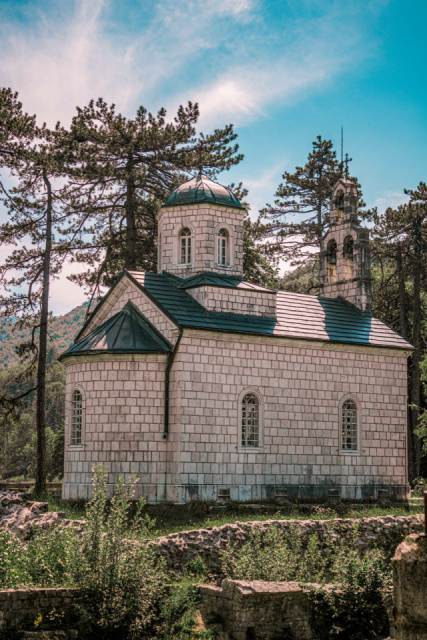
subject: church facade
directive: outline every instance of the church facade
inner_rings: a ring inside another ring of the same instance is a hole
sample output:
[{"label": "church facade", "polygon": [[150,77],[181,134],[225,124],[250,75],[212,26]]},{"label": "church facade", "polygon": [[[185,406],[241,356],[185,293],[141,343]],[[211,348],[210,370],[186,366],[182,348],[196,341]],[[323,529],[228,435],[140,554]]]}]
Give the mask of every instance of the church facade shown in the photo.
[{"label": "church facade", "polygon": [[107,466],[111,491],[119,476],[134,472],[138,475],[137,493],[152,503],[163,501],[182,503],[193,499],[214,500],[225,491],[236,501],[269,500],[285,489],[290,498],[321,500],[334,488],[346,500],[377,498],[379,491],[387,491],[391,499],[402,500],[407,497],[406,446],[407,358],[412,346],[382,322],[371,316],[371,287],[368,231],[359,225],[356,185],[340,179],[331,196],[331,220],[321,254],[321,297],[276,291],[243,281],[243,207],[231,191],[200,174],[171,192],[158,214],[158,274],[125,271],[95,309],[71,347],[60,358],[66,366],[66,414],[64,498],[73,500],[90,497],[92,467],[102,463]]}]

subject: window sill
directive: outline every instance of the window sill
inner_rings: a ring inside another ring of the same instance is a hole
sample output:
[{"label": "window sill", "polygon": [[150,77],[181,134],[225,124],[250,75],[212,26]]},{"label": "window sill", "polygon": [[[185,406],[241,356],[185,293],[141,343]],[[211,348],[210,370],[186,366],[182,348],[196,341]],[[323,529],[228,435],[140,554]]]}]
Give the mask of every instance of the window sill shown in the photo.
[{"label": "window sill", "polygon": [[238,447],[238,453],[264,453],[265,451],[265,447]]},{"label": "window sill", "polygon": [[69,444],[71,445],[68,445],[68,450],[74,450],[72,451],[79,450],[84,450],[86,445],[85,444],[73,445]]},{"label": "window sill", "polygon": [[361,455],[365,452],[359,450],[345,451],[341,450],[340,449],[339,454],[346,455]]}]

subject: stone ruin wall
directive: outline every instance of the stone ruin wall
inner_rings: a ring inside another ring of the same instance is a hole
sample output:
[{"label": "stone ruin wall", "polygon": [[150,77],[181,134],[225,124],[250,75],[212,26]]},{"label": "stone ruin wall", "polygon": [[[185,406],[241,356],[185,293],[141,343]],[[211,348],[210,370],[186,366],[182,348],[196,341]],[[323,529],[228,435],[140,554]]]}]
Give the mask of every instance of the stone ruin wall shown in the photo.
[{"label": "stone ruin wall", "polygon": [[16,589],[0,590],[0,632],[9,629],[28,626],[30,628],[35,629],[34,622],[38,616],[46,617],[54,610],[59,613],[63,613],[68,616],[73,614],[73,603],[79,593],[78,589],[68,588],[35,588],[31,589]]},{"label": "stone ruin wall", "polygon": [[354,526],[358,525],[358,537],[361,549],[377,544],[398,543],[402,538],[410,533],[417,533],[422,531],[423,525],[420,514],[406,516],[387,516],[356,519],[312,520],[269,520],[262,522],[256,521],[223,525],[204,529],[175,533],[159,538],[157,543],[159,555],[163,557],[169,569],[179,571],[191,561],[200,556],[209,572],[221,577],[221,552],[231,544],[235,544],[239,549],[247,540],[250,533],[257,529],[265,531],[272,525],[276,526],[286,534],[290,532],[292,525],[298,527],[301,534],[307,537],[312,534],[317,534],[321,540],[329,536],[351,538]]}]

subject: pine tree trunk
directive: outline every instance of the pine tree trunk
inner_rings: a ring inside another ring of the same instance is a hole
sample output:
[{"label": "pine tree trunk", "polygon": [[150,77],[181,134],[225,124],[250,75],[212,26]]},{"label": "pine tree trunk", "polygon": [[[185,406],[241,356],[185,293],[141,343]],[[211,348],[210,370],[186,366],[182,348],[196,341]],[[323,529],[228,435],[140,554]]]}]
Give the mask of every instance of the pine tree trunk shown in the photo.
[{"label": "pine tree trunk", "polygon": [[135,183],[131,173],[133,167],[132,158],[129,156],[127,167],[127,188],[125,209],[126,211],[126,247],[125,268],[129,270],[135,270],[137,266],[137,261],[136,248],[137,244],[136,239],[136,218]]},{"label": "pine tree trunk", "polygon": [[43,272],[39,342],[37,378],[36,418],[37,440],[37,463],[35,487],[35,493],[38,494],[45,492],[46,488],[46,476],[47,472],[46,463],[46,384],[46,368],[47,346],[48,320],[48,309],[50,274],[51,245],[52,223],[52,196],[51,185],[47,176],[46,169],[43,172],[43,179],[46,186],[47,192],[46,225],[46,237]]},{"label": "pine tree trunk", "polygon": [[408,449],[409,457],[409,480],[411,481],[419,475],[421,456],[421,443],[419,437],[413,432],[418,425],[418,423],[421,401],[421,373],[420,369],[421,351],[421,286],[422,264],[422,251],[421,220],[418,216],[415,221],[414,236],[413,244],[414,248],[413,300],[413,337],[412,342],[414,347],[414,351],[412,356],[411,377],[411,402],[414,406],[411,410],[411,417],[410,440]]},{"label": "pine tree trunk", "polygon": [[401,247],[399,244],[396,259],[398,276],[399,298],[400,333],[407,341],[408,337],[407,323],[406,306],[406,300],[405,281],[403,269],[403,265]]}]

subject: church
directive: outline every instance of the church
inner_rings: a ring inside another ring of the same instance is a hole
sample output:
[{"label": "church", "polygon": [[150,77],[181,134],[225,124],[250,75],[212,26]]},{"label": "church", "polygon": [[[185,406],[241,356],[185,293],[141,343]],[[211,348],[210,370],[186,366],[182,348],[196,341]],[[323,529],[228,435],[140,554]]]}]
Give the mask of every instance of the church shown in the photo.
[{"label": "church", "polygon": [[320,297],[267,289],[243,280],[243,206],[230,190],[216,183],[201,173],[172,191],[158,213],[158,273],[124,271],[92,313],[71,347],[59,357],[66,367],[66,407],[64,500],[90,498],[92,471],[95,464],[106,464],[110,492],[120,476],[137,473],[137,496],[144,496],[149,503],[217,500],[220,495],[239,502],[267,501],[286,494],[292,500],[321,500],[333,494],[349,500],[368,500],[387,495],[393,500],[405,500],[408,493],[406,462],[407,362],[412,346],[372,314],[369,232],[360,225],[356,184],[341,178],[331,193],[330,222],[320,254]]}]

